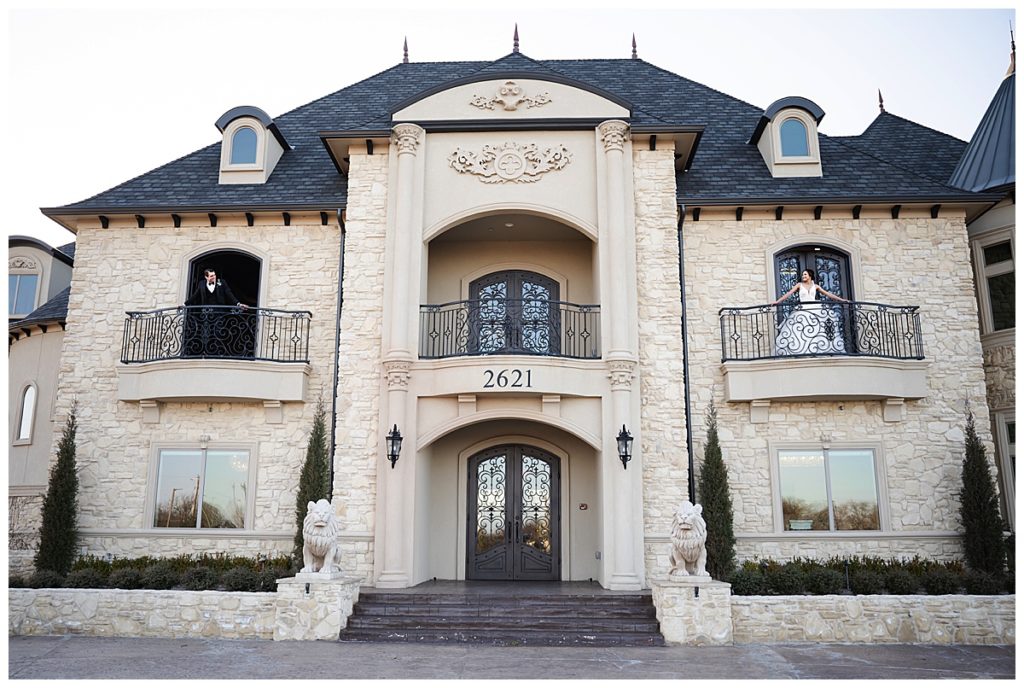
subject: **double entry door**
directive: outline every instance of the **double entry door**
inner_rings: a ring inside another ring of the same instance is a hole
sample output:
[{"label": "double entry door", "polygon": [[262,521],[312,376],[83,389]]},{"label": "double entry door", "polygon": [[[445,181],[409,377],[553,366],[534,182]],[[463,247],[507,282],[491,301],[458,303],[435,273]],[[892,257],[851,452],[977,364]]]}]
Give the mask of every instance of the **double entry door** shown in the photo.
[{"label": "double entry door", "polygon": [[491,448],[472,457],[468,464],[467,555],[466,578],[478,580],[560,580],[560,512],[559,497],[560,475],[558,458],[544,451],[525,445],[506,445]]}]

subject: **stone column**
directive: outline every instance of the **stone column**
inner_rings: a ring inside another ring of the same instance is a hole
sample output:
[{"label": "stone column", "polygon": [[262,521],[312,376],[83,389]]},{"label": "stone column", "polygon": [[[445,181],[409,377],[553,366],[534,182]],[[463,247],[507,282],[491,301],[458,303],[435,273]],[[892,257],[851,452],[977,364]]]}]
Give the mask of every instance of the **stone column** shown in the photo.
[{"label": "stone column", "polygon": [[419,265],[422,242],[416,223],[416,158],[423,130],[415,124],[400,124],[394,127],[391,141],[397,150],[397,179],[392,272],[390,276],[391,298],[386,310],[390,326],[383,364],[387,387],[387,414],[384,424],[385,434],[396,426],[406,439],[401,459],[392,467],[386,456],[380,464],[378,486],[381,499],[385,500],[384,517],[384,558],[381,575],[375,583],[377,587],[406,588],[409,582],[409,564],[406,560],[404,542],[406,535],[411,535],[406,527],[407,513],[404,488],[415,475],[411,457],[415,452],[415,430],[407,425],[409,369],[414,359],[417,339],[410,325],[413,319],[408,309],[418,306],[418,285],[412,282],[413,267]]},{"label": "stone column", "polygon": [[[618,459],[615,437],[624,425],[634,437],[634,455],[638,454],[640,446],[638,424],[632,422],[633,382],[637,360],[629,327],[629,302],[627,286],[635,277],[635,266],[630,265],[626,208],[627,188],[624,173],[624,150],[629,143],[629,127],[624,121],[610,120],[599,125],[598,130],[605,154],[606,228],[601,237],[608,243],[607,251],[611,259],[604,263],[609,273],[601,276],[610,287],[604,291],[610,297],[603,306],[610,330],[610,348],[605,355],[611,383],[612,427],[604,430],[611,435],[604,442],[606,459],[618,467]],[[633,590],[641,588],[641,577],[637,571],[636,540],[643,537],[641,526],[634,516],[640,509],[635,501],[641,493],[639,476],[640,462],[636,459],[624,470],[609,469],[604,472],[611,480],[613,519],[615,523],[611,574],[607,580],[610,588],[616,590]]]}]

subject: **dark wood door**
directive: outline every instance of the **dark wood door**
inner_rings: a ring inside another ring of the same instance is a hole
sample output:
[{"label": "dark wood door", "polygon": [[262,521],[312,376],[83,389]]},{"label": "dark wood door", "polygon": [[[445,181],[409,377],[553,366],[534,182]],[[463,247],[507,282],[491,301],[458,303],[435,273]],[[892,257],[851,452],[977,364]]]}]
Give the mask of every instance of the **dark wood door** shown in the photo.
[{"label": "dark wood door", "polygon": [[560,580],[560,550],[559,459],[547,452],[525,445],[506,445],[489,449],[469,460],[467,550],[466,578],[478,580]]}]

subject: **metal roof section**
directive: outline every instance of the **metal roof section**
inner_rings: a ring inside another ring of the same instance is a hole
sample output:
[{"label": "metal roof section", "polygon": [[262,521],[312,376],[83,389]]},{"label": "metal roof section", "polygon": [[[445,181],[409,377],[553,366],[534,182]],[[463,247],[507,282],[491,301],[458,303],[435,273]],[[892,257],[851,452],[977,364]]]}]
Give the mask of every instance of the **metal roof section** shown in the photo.
[{"label": "metal roof section", "polygon": [[974,192],[978,192],[996,189],[1015,183],[1015,73],[1011,64],[1011,71],[1003,80],[951,177],[949,183],[953,186]]}]

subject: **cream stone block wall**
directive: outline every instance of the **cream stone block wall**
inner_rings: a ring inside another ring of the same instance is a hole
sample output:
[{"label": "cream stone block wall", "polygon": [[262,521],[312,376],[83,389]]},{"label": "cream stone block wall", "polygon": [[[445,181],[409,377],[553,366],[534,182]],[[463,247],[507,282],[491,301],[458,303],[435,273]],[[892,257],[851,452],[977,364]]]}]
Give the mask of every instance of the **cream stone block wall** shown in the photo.
[{"label": "cream stone block wall", "polygon": [[660,626],[660,630],[667,644],[704,645],[727,645],[733,643],[733,630],[731,600],[731,585],[719,582],[682,582],[656,577],[651,582],[652,596]]},{"label": "cream stone block wall", "polygon": [[38,547],[41,522],[41,512],[44,496],[39,494],[31,496],[9,496],[8,501],[8,575],[30,575],[34,570],[32,562]]},{"label": "cream stone block wall", "polygon": [[348,187],[346,265],[344,285],[345,300],[341,320],[340,358],[338,385],[334,503],[344,536],[343,543],[345,570],[370,578],[373,570],[373,535],[375,526],[377,470],[382,457],[383,433],[380,429],[380,381],[382,374],[382,328],[388,169],[387,154],[368,155],[351,150]]},{"label": "cream stone block wall", "polygon": [[910,643],[974,645],[1015,644],[1015,595],[993,596],[946,595],[926,596],[865,595],[860,596],[827,595],[823,596],[732,596],[733,640],[737,643],[787,643],[791,642],[842,643]]},{"label": "cream stone block wall", "polygon": [[53,635],[76,634],[105,637],[209,638],[219,639],[272,639],[275,631],[277,594],[210,591],[99,590],[35,589],[15,589],[8,592],[9,636]]},{"label": "cream stone block wall", "polygon": [[[654,152],[639,144],[633,147],[639,339],[638,379],[640,392],[643,470],[643,520],[645,537],[668,535],[675,509],[688,496],[683,356],[676,219],[674,148],[669,144],[659,144]],[[645,547],[645,566],[647,575],[661,571],[657,553]]]},{"label": "cream stone block wall", "polygon": [[[241,554],[288,540],[294,530],[294,496],[318,395],[329,405],[333,366],[338,266],[338,228],[336,223],[321,226],[319,214],[293,215],[291,226],[283,226],[280,214],[256,215],[254,227],[247,227],[244,217],[220,216],[218,227],[210,227],[206,216],[186,216],[180,228],[173,227],[170,216],[148,216],[144,230],[123,218],[113,218],[107,230],[92,220],[84,220],[79,228],[75,270],[59,378],[56,419],[63,424],[72,400],[78,401],[77,463],[80,470],[79,522],[88,552],[101,555],[108,546],[117,554],[168,554],[233,548]],[[189,257],[224,247],[243,250],[261,257],[265,265],[261,305],[270,308],[311,311],[309,393],[305,403],[284,403],[281,423],[268,424],[262,403],[161,403],[159,424],[144,423],[139,403],[117,401],[117,369],[126,310],[151,310],[183,303]],[[248,446],[254,465],[254,513],[249,530],[226,533],[182,533],[175,540],[147,522],[156,489],[151,473],[160,445],[199,446],[200,435],[208,435],[211,449],[228,444]],[[128,538],[131,544],[117,545],[118,538]]]},{"label": "cream stone block wall", "polygon": [[[978,431],[992,456],[978,320],[965,227],[961,217],[890,219],[812,219],[691,220],[683,224],[695,461],[699,469],[706,435],[703,416],[713,397],[719,413],[720,440],[733,494],[735,532],[740,536],[742,556],[794,554],[824,557],[840,552],[897,556],[953,554],[948,546],[957,531],[965,400],[976,414]],[[765,250],[775,244],[836,243],[853,248],[859,272],[854,278],[857,300],[920,306],[924,351],[931,364],[927,372],[928,396],[918,401],[906,401],[904,421],[884,423],[880,401],[842,401],[770,404],[768,424],[751,424],[749,404],[724,402],[718,309],[768,302],[773,296]],[[777,447],[799,442],[821,442],[823,436],[833,443],[880,443],[879,479],[888,495],[887,516],[882,528],[891,536],[906,533],[902,540],[884,540],[866,533],[862,540],[812,538],[800,543],[746,540],[742,537],[776,533],[773,512],[778,487],[772,484],[769,443]],[[666,535],[666,527],[648,528],[648,534]],[[679,458],[685,454],[681,441],[676,446]],[[950,538],[939,544],[934,538]]]},{"label": "cream stone block wall", "polygon": [[337,641],[340,631],[345,628],[359,594],[359,584],[357,579],[341,577],[328,578],[319,574],[300,574],[296,577],[279,580],[276,596],[276,618],[273,640],[330,640]]}]

